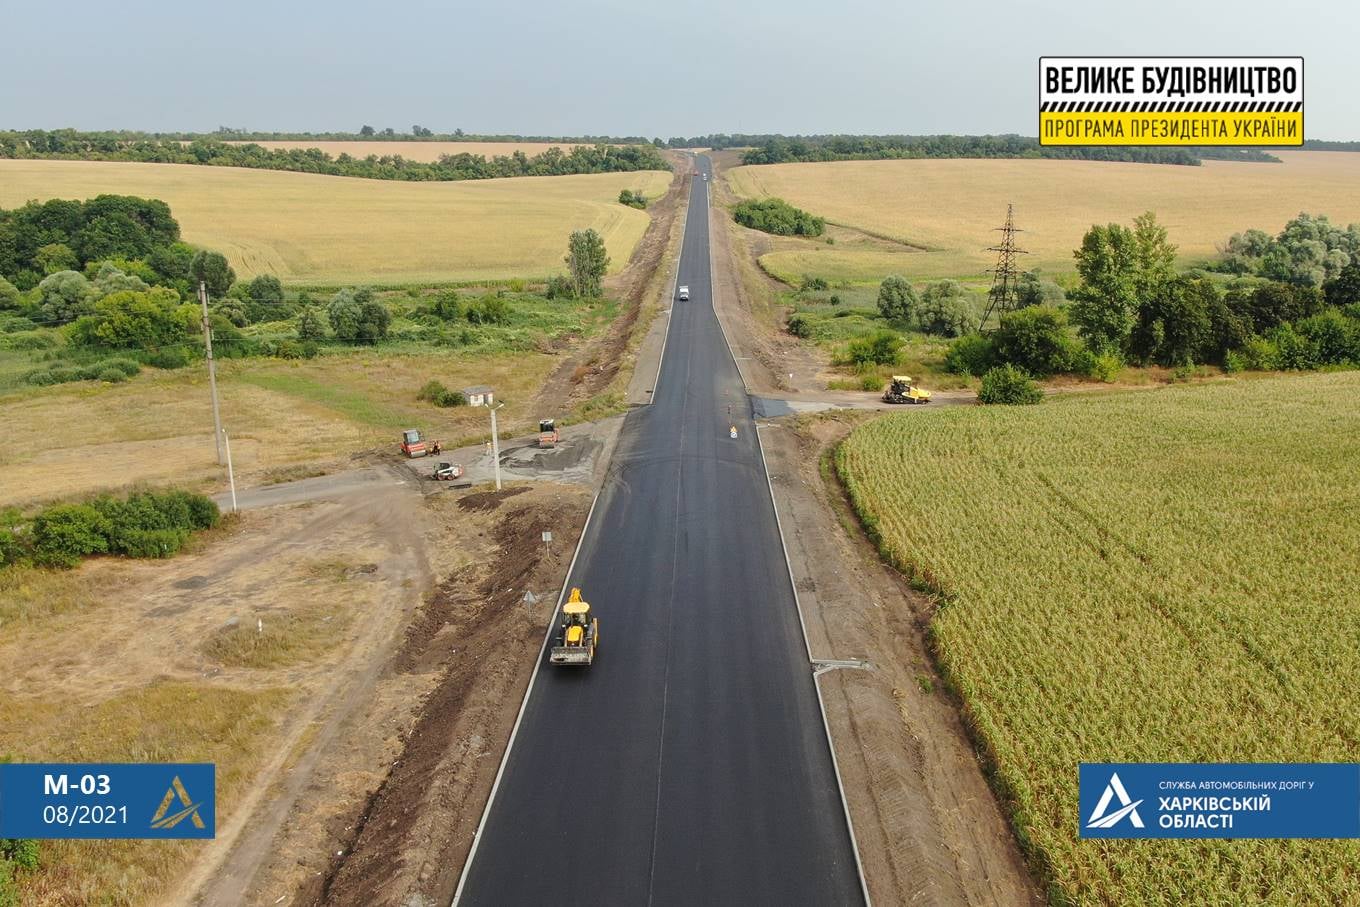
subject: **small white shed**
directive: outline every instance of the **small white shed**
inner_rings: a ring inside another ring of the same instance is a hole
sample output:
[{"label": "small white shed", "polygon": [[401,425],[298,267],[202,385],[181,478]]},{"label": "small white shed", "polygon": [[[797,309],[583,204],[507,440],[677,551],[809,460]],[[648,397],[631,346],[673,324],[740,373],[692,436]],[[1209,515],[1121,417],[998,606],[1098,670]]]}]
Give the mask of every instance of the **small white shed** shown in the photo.
[{"label": "small white shed", "polygon": [[494,404],[494,392],[492,388],[488,386],[481,385],[462,388],[462,392],[470,406],[490,406]]}]

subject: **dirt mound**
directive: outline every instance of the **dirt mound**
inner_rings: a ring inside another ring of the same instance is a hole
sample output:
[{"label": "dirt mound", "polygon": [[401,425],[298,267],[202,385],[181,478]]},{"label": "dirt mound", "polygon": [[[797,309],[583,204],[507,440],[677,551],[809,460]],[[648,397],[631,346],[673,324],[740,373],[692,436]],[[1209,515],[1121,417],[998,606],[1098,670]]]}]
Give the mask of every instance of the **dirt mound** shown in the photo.
[{"label": "dirt mound", "polygon": [[459,499],[458,504],[462,510],[475,512],[486,512],[496,509],[504,501],[519,495],[529,490],[529,486],[520,486],[497,491],[478,492],[466,495]]}]

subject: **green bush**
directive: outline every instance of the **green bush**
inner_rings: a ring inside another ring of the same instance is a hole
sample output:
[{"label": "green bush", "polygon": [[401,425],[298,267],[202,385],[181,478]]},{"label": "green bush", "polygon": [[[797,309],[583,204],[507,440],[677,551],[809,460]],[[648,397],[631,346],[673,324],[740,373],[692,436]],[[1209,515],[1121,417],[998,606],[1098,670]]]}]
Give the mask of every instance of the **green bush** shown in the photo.
[{"label": "green bush", "polygon": [[97,376],[99,380],[108,383],[123,383],[128,380],[128,376],[122,371],[116,368],[111,367],[107,367],[100,370]]},{"label": "green bush", "polygon": [[547,299],[565,299],[574,297],[575,291],[572,281],[566,275],[555,275],[549,279],[546,286],[545,295]]},{"label": "green bush", "polygon": [[466,319],[473,324],[506,324],[510,319],[510,306],[505,300],[493,295],[488,295],[468,305],[466,312]]},{"label": "green bush", "polygon": [[429,380],[418,393],[417,399],[429,402],[437,406],[444,407],[462,406],[467,404],[467,400],[464,394],[458,391],[451,391],[440,382],[436,380]]},{"label": "green bush", "polygon": [[40,855],[40,846],[38,840],[28,839],[0,839],[0,857],[7,859],[20,869],[31,871],[38,869]]},{"label": "green bush", "polygon": [[989,370],[983,377],[978,399],[981,403],[993,405],[1026,405],[1037,404],[1042,400],[1043,392],[1028,374],[1012,365],[1007,364]]},{"label": "green bush", "polygon": [[618,198],[619,203],[631,207],[639,209],[645,209],[648,203],[645,197],[639,192],[635,192],[629,189],[622,189]]},{"label": "green bush", "polygon": [[761,200],[751,200],[740,203],[733,208],[733,216],[737,223],[750,228],[777,235],[821,236],[825,228],[825,220],[797,208],[778,198],[768,198]]},{"label": "green bush", "polygon": [[1036,306],[1013,311],[1003,316],[992,339],[997,362],[1013,365],[1032,375],[1045,376],[1067,371],[1073,366],[1075,344],[1068,334],[1066,316],[1059,310],[1043,306]]},{"label": "green bush", "polygon": [[832,294],[828,299],[828,303],[833,306],[838,306],[842,304],[842,300],[840,296],[836,294]]},{"label": "green bush", "polygon": [[901,337],[893,331],[881,330],[868,335],[851,340],[847,348],[845,358],[848,363],[858,366],[866,364],[883,365],[894,365],[899,362],[903,345]]},{"label": "green bush", "polygon": [[106,369],[111,368],[119,370],[125,376],[130,378],[139,374],[141,370],[140,364],[133,360],[124,358],[114,358],[105,360],[100,363],[101,367]]},{"label": "green bush", "polygon": [[1269,337],[1278,352],[1277,368],[1284,370],[1311,370],[1317,368],[1319,364],[1315,350],[1307,338],[1296,331],[1292,325],[1287,323],[1278,326],[1271,331]]},{"label": "green bush", "polygon": [[20,907],[19,889],[15,877],[16,865],[6,857],[0,856],[0,907]]},{"label": "green bush", "polygon": [[812,329],[810,320],[804,314],[794,314],[789,317],[787,324],[787,329],[793,336],[806,339],[811,336]]},{"label": "green bush", "polygon": [[57,337],[55,332],[34,330],[8,334],[0,337],[0,348],[18,351],[31,351],[52,349],[58,345]]},{"label": "green bush", "polygon": [[801,282],[800,291],[825,291],[830,288],[828,282],[823,278],[811,275],[804,275]]},{"label": "green bush", "polygon": [[120,548],[117,553],[136,558],[166,558],[179,551],[187,540],[190,533],[185,529],[132,529],[121,533],[119,537]]},{"label": "green bush", "polygon": [[41,513],[34,519],[32,527],[34,562],[42,566],[73,567],[85,556],[107,552],[109,548],[108,537],[111,527],[106,516],[94,507],[86,504],[69,504],[51,507]]},{"label": "green bush", "polygon": [[986,373],[994,364],[995,357],[992,342],[988,337],[977,334],[970,334],[957,339],[950,344],[945,357],[945,369],[952,373],[977,377]]}]

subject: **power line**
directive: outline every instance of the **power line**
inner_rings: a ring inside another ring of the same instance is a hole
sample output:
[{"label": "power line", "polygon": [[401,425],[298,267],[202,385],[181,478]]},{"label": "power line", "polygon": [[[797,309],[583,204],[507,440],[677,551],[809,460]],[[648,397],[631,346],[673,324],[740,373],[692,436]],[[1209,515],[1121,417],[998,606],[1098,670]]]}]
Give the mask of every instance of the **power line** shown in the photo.
[{"label": "power line", "polygon": [[989,302],[979,327],[980,330],[984,328],[993,311],[997,312],[998,318],[1017,307],[1017,288],[1018,278],[1015,256],[1029,253],[1015,246],[1015,234],[1022,231],[1015,227],[1013,221],[1013,205],[1009,204],[1005,224],[995,230],[1004,233],[1000,244],[990,247],[986,251],[998,252],[997,266],[986,273],[994,273],[994,281],[989,293]]}]

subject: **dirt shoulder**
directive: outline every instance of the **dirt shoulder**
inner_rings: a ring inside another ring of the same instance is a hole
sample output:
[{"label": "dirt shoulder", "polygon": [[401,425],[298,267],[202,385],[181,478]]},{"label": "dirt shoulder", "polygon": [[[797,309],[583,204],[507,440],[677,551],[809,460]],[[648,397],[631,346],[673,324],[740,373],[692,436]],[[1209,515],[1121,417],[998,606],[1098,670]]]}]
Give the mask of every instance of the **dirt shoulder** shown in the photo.
[{"label": "dirt shoulder", "polygon": [[820,683],[842,778],[872,899],[879,904],[1009,905],[1042,903],[1004,816],[987,783],[956,707],[933,667],[926,641],[932,603],[883,565],[854,522],[833,477],[823,477],[820,456],[848,432],[858,417],[820,417],[763,424],[759,428],[814,659],[867,659],[870,669],[839,669],[823,674]]},{"label": "dirt shoulder", "polygon": [[[331,813],[324,846],[309,849],[307,872],[299,874],[282,853],[270,869],[278,880],[301,879],[291,904],[400,905],[446,904],[452,896],[540,647],[546,624],[591,499],[588,487],[546,485],[531,489],[522,486],[499,492],[476,492],[453,499],[440,518],[454,524],[476,515],[494,517],[480,544],[485,556],[441,581],[410,627],[391,664],[391,683],[401,685],[412,674],[434,679],[418,708],[407,713],[393,742],[390,766],[365,799],[344,809],[326,797]],[[250,903],[270,904],[287,886],[263,885],[251,892]],[[540,541],[544,529],[554,533],[551,549]],[[332,855],[322,866],[315,864],[318,854]],[[535,593],[537,603],[525,603],[525,592]],[[369,727],[371,715],[356,726]]]}]

